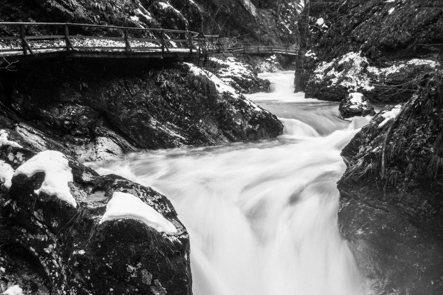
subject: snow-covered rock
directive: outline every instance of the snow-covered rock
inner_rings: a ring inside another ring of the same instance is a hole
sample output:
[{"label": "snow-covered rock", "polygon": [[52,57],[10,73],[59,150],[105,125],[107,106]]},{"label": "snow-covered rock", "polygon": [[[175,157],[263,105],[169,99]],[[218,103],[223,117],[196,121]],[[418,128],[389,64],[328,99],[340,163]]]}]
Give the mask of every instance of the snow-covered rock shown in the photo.
[{"label": "snow-covered rock", "polygon": [[371,65],[369,60],[360,53],[350,52],[340,57],[338,57],[329,62],[322,62],[318,64],[308,82],[306,90],[306,96],[325,100],[340,101],[348,92],[359,92],[364,94],[370,101],[387,102],[398,102],[405,101],[411,97],[417,85],[417,73],[433,72],[440,64],[436,61],[428,59],[415,59],[402,60],[386,63],[382,66]]},{"label": "snow-covered rock", "polygon": [[[12,179],[12,185],[0,195],[0,262],[0,290],[9,295],[29,294],[33,293],[48,294],[50,289],[62,294],[112,294],[112,290],[121,294],[191,294],[191,277],[189,257],[189,236],[168,199],[150,188],[142,186],[115,175],[100,176],[92,170],[72,160],[67,160],[60,152],[44,151],[34,156],[18,167]],[[20,286],[3,290],[3,282],[12,283]],[[6,157],[2,162],[12,162]]]},{"label": "snow-covered rock", "polygon": [[[269,81],[258,78],[256,73],[251,66],[244,63],[233,57],[224,58],[224,59],[214,57],[210,57],[209,60],[208,69],[212,72],[227,84],[231,86],[240,93],[244,93],[263,92],[268,91],[270,85]],[[275,57],[274,59],[270,58],[268,62],[270,64],[274,63]]]},{"label": "snow-covered rock", "polygon": [[340,102],[339,109],[340,113],[343,118],[348,118],[356,116],[360,116],[375,115],[374,107],[372,106],[364,96],[364,95],[358,92],[353,92],[348,94],[349,95]]}]

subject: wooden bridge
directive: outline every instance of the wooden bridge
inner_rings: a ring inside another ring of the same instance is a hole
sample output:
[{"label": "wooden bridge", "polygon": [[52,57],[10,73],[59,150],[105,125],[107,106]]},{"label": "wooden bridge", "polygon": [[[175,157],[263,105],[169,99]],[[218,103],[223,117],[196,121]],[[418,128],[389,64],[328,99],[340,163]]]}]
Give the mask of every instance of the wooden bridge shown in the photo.
[{"label": "wooden bridge", "polygon": [[222,52],[249,54],[272,54],[297,55],[296,51],[281,47],[261,46],[251,46],[231,47],[221,46],[218,36],[211,36],[188,30],[174,30],[155,28],[141,28],[72,23],[6,22],[0,22],[0,31],[8,32],[8,36],[0,36],[0,57],[12,57],[20,59],[39,57],[43,58],[63,56],[74,58],[153,58],[162,59],[166,58],[183,59],[190,59]]}]

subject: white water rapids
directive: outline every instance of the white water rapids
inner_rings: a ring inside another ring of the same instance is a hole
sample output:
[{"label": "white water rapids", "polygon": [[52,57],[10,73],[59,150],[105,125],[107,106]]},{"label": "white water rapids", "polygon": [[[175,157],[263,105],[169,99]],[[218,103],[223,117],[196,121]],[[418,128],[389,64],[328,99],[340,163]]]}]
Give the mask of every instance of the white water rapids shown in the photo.
[{"label": "white water rapids", "polygon": [[277,139],[264,141],[203,148],[188,148],[153,151],[129,155],[117,162],[93,165],[101,173],[117,173],[130,179],[154,188],[166,195],[172,202],[191,235],[191,260],[194,295],[356,295],[365,294],[355,262],[346,242],[340,236],[337,221],[338,200],[339,195],[335,184],[346,169],[339,151],[353,136],[361,123],[355,121],[351,123],[338,119],[337,104],[303,99],[300,95],[292,93],[292,72],[262,75],[274,82],[274,92],[257,94],[248,96],[281,118],[285,125],[285,134]]}]

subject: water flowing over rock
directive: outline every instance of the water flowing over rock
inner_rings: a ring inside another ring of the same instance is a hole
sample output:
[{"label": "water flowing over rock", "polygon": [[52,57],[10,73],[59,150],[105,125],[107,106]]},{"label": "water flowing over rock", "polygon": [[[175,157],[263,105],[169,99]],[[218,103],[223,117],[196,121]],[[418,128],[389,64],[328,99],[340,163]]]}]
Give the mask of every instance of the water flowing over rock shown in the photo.
[{"label": "water flowing over rock", "polygon": [[[19,285],[26,294],[116,294],[192,294],[191,287],[192,283],[189,258],[189,236],[168,199],[150,188],[139,185],[115,175],[99,176],[95,171],[67,158],[61,152],[51,151],[36,153],[22,147],[28,143],[7,139],[8,131],[2,130],[0,178],[3,184],[0,196],[0,291],[5,291],[8,286]],[[130,208],[112,218],[103,218],[109,210],[110,203],[118,194],[134,199],[148,209],[133,213]],[[170,224],[170,228],[164,229],[164,224]]]},{"label": "water flowing over rock", "polygon": [[443,82],[440,71],[421,80],[418,86],[419,90],[406,104],[387,108],[375,116],[369,125],[365,126],[343,150],[342,155],[347,165],[347,170],[338,185],[341,194],[339,216],[339,221],[342,234],[348,239],[362,271],[372,282],[376,294],[439,294],[443,292],[443,198],[443,186],[441,180],[443,176],[443,133],[443,122],[441,114],[443,110]]}]

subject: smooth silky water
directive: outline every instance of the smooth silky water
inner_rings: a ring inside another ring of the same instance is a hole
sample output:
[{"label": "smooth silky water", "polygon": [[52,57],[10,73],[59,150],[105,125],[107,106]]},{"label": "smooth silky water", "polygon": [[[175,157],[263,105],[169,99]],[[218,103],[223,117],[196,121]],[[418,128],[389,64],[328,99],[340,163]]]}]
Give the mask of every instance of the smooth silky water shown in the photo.
[{"label": "smooth silky water", "polygon": [[273,82],[273,92],[249,95],[250,99],[277,115],[285,125],[284,134],[277,139],[204,148],[185,148],[144,152],[128,155],[119,161],[91,164],[101,173],[116,173],[160,191],[170,199],[190,234],[191,242],[191,259],[194,295],[355,295],[366,294],[353,257],[346,242],[340,236],[337,221],[339,195],[335,184],[346,169],[339,152],[367,120],[347,122],[338,118],[337,104],[302,98],[304,94],[294,94],[292,84],[293,72],[261,74]]}]

